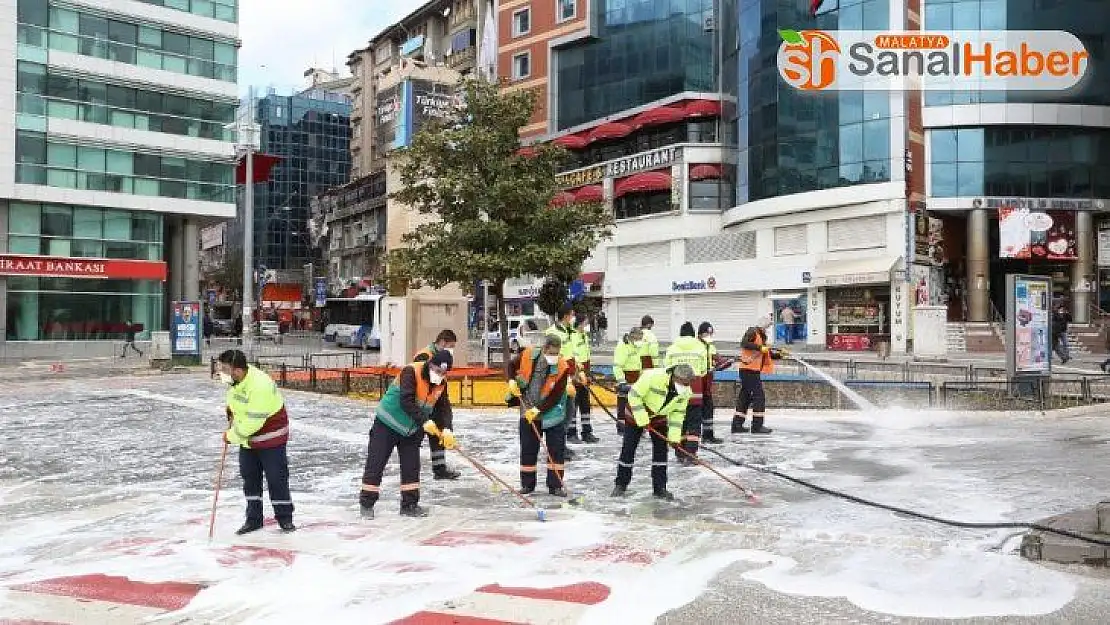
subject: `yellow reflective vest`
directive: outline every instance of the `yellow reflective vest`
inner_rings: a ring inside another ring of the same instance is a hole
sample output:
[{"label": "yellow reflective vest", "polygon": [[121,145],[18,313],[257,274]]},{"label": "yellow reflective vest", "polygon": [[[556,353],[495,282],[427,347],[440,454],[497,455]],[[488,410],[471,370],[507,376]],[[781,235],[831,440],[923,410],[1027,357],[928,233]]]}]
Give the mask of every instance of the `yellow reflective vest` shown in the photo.
[{"label": "yellow reflective vest", "polygon": [[289,431],[288,417],[284,408],[284,400],[275,382],[267,373],[250,365],[243,380],[228,389],[226,399],[232,421],[226,435],[227,442],[246,448],[266,448],[278,446],[287,443]]},{"label": "yellow reflective vest", "polygon": [[695,337],[684,336],[677,339],[666,351],[663,367],[669,369],[679,364],[687,364],[693,369],[696,376],[701,377],[708,374],[706,344]]},{"label": "yellow reflective vest", "polygon": [[628,401],[636,426],[646,427],[652,419],[665,418],[667,422],[667,438],[672,441],[680,439],[687,408],[692,392],[688,389],[680,393],[675,393],[674,397],[667,401],[671,375],[664,369],[652,369],[644,372],[640,379],[634,384],[629,392]]},{"label": "yellow reflective vest", "polygon": [[617,383],[635,383],[639,377],[642,369],[641,356],[642,349],[623,339],[615,348],[612,369],[614,378]]},{"label": "yellow reflective vest", "polygon": [[[545,335],[552,336],[557,336],[562,342],[560,353],[561,357],[568,360],[575,360],[576,347],[575,335],[578,333],[571,327],[565,326],[561,323],[556,323],[548,328],[545,332]],[[542,344],[538,346],[542,348]]]}]

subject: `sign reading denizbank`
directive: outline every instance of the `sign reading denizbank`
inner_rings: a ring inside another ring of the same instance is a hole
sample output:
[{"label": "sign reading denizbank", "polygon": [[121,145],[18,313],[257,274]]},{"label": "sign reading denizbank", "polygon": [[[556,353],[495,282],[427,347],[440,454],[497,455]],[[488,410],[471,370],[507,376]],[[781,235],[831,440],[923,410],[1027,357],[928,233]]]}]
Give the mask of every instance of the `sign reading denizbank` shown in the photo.
[{"label": "sign reading denizbank", "polygon": [[779,76],[789,85],[804,91],[862,90],[949,90],[990,91],[997,90],[1052,91],[1067,90],[1079,84],[1088,71],[1090,55],[1078,37],[1063,31],[968,31],[903,33],[880,31],[805,31],[779,30],[782,41],[778,53]]}]

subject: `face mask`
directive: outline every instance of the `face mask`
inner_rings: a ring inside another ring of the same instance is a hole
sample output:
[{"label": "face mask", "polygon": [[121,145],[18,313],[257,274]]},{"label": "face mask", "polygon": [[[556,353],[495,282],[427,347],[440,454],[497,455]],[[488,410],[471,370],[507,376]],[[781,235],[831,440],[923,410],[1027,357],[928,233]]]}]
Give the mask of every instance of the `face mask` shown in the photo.
[{"label": "face mask", "polygon": [[591,328],[590,327],[589,325],[584,325],[581,330],[581,331],[585,333],[589,333]]},{"label": "face mask", "polygon": [[677,392],[681,394],[684,393],[689,390],[690,387],[687,385],[680,384],[676,382],[675,384],[675,388]]},{"label": "face mask", "polygon": [[567,322],[568,326],[572,326],[573,327],[576,322],[576,318],[575,317],[571,317]]},{"label": "face mask", "polygon": [[218,375],[219,378],[222,383],[229,386],[234,385],[235,382],[233,378],[230,374],[223,372],[219,372]]},{"label": "face mask", "polygon": [[439,384],[443,382],[444,378],[443,374],[433,371],[429,371],[429,377],[432,384]]},{"label": "face mask", "polygon": [[548,365],[556,365],[558,362],[558,356],[549,355],[545,355],[545,359]]},{"label": "face mask", "polygon": [[707,343],[712,343],[714,342],[714,338],[712,334],[708,334],[710,335],[704,335],[701,340]]},{"label": "face mask", "polygon": [[446,348],[446,351],[453,356],[455,352],[455,348]]},{"label": "face mask", "polygon": [[638,348],[644,346],[644,341],[640,340],[639,341],[635,341],[634,340],[633,345]]}]

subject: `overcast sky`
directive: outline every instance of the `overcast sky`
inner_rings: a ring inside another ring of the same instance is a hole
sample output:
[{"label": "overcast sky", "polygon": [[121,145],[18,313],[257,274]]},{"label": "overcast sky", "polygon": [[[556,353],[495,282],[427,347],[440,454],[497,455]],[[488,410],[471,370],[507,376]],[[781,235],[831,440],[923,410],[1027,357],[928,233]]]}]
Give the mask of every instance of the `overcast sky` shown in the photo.
[{"label": "overcast sky", "polygon": [[241,39],[239,84],[244,94],[252,84],[264,94],[266,87],[273,86],[280,92],[287,92],[305,85],[304,71],[314,66],[329,70],[336,68],[343,74],[348,74],[345,62],[349,53],[367,45],[368,40],[384,28],[424,4],[427,0],[240,0],[240,35]]}]

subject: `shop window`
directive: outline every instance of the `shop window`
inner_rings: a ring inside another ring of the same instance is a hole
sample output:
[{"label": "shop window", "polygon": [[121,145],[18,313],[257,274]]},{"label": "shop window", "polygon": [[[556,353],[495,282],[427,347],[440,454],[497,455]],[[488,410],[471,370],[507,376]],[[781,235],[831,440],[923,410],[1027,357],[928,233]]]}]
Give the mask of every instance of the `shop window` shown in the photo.
[{"label": "shop window", "polygon": [[826,289],[827,321],[827,346],[831,349],[847,351],[869,351],[878,341],[889,340],[890,327],[889,322],[890,285],[877,285],[872,287],[832,288]]},{"label": "shop window", "polygon": [[710,180],[706,181],[694,181],[690,183],[689,211],[712,212],[726,210],[733,206],[735,189],[732,183],[726,180]]},{"label": "shop window", "polygon": [[672,212],[674,207],[670,190],[662,192],[640,193],[633,193],[614,199],[615,218],[619,220]]}]

